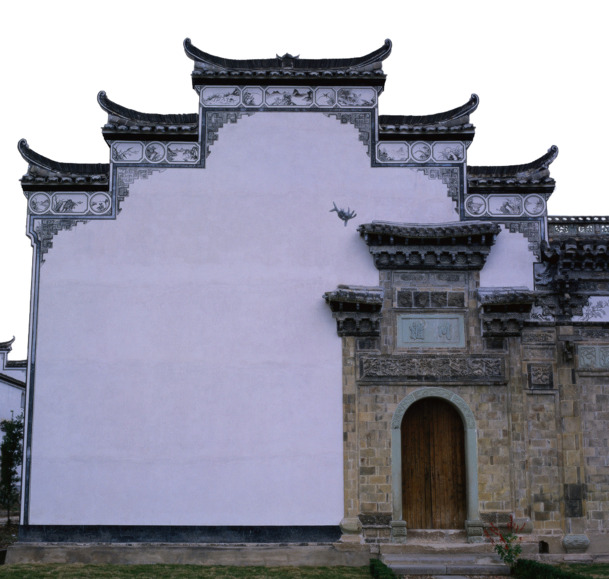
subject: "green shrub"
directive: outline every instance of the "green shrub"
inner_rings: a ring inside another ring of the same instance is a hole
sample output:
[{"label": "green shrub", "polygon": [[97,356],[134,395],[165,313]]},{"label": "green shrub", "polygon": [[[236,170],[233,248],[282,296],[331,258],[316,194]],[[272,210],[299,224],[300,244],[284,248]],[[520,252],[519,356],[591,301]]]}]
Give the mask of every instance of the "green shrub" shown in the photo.
[{"label": "green shrub", "polygon": [[554,566],[527,559],[519,559],[513,569],[514,576],[520,579],[589,579],[589,576],[583,575],[573,572],[562,570]]},{"label": "green shrub", "polygon": [[374,579],[397,579],[397,577],[393,571],[386,565],[378,559],[371,559],[370,564],[370,573]]}]

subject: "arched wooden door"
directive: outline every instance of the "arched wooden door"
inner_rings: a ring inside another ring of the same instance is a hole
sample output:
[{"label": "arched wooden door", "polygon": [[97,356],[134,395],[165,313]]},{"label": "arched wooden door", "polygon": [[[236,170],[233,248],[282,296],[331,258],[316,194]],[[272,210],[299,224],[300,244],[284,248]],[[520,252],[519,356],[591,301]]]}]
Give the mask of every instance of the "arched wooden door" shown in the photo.
[{"label": "arched wooden door", "polygon": [[403,519],[410,529],[461,529],[465,527],[466,509],[466,483],[464,433],[464,426],[461,418],[454,406],[442,399],[430,397],[419,400],[410,407],[405,414],[401,426],[402,458],[402,487]]}]

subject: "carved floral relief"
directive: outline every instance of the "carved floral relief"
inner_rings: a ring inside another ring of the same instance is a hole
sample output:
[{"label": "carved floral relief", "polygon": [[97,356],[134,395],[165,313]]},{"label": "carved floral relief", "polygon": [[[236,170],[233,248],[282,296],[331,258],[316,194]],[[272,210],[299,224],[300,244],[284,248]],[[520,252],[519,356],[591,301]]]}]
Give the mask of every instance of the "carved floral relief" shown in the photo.
[{"label": "carved floral relief", "polygon": [[338,104],[342,107],[370,107],[376,105],[376,90],[369,88],[340,88],[338,91]]}]

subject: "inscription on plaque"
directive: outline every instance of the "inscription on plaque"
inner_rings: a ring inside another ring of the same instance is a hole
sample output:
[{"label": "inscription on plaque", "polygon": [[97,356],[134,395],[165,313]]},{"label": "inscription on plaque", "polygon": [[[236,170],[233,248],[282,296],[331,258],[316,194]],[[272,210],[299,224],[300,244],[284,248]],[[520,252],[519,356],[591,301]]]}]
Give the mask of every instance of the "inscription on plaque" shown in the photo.
[{"label": "inscription on plaque", "polygon": [[465,347],[464,315],[457,313],[452,315],[436,314],[405,314],[399,315],[397,320],[398,328],[397,344],[399,348],[420,347],[447,348],[460,348]]}]

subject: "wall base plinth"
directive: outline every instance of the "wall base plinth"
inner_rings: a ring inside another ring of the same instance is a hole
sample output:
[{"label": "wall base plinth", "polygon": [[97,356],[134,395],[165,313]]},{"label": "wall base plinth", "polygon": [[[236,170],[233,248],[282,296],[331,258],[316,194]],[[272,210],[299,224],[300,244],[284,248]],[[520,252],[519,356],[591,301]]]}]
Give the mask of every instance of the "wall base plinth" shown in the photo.
[{"label": "wall base plinth", "polygon": [[131,544],[117,544],[99,543],[77,544],[27,543],[17,543],[8,548],[6,564],[39,563],[126,564],[182,564],[212,566],[218,565],[279,567],[284,566],[345,566],[358,567],[368,565],[370,558],[370,549],[363,545],[327,544],[292,545],[268,544],[244,544],[238,545],[226,544],[204,545],[135,543]]}]

